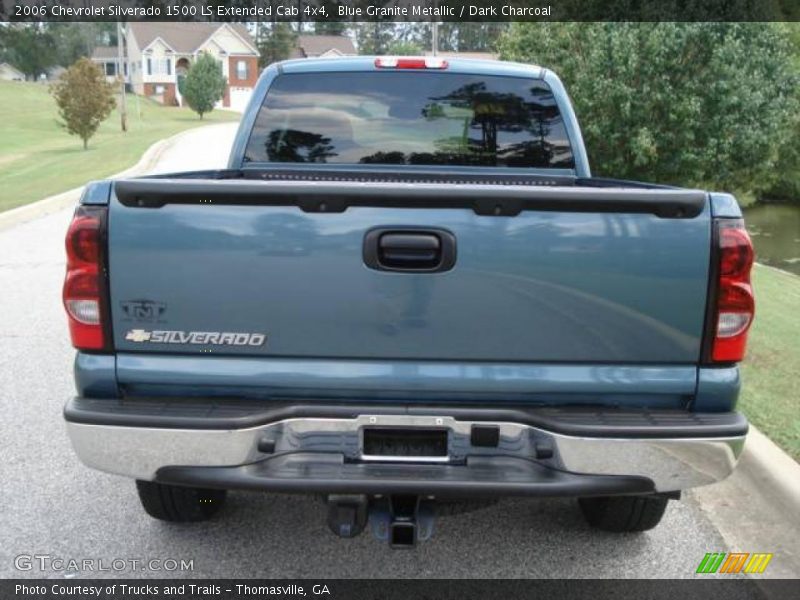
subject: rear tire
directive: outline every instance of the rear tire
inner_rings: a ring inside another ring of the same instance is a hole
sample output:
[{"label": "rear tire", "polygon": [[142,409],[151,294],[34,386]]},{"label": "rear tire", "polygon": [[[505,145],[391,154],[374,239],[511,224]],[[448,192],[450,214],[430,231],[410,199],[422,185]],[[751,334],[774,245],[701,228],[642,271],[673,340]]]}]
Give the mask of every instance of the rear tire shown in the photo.
[{"label": "rear tire", "polygon": [[665,512],[669,499],[663,496],[620,496],[618,497],[603,497],[579,498],[578,501],[584,517],[590,526],[605,531],[618,533],[647,531],[659,524]]},{"label": "rear tire", "polygon": [[145,511],[152,517],[160,520],[172,522],[196,522],[208,520],[216,514],[223,506],[226,496],[226,490],[220,490],[175,486],[147,481],[137,480],[136,485],[140,501]]}]

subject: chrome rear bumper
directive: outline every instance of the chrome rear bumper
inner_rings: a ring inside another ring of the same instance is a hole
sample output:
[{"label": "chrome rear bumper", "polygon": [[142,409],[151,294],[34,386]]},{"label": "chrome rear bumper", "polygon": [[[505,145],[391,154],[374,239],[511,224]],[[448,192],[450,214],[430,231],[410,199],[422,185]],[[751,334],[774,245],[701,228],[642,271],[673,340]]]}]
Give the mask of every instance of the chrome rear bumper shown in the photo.
[{"label": "chrome rear bumper", "polygon": [[[436,493],[442,479],[462,482],[460,489],[504,493],[537,493],[537,485],[551,475],[604,476],[642,480],[647,491],[668,492],[709,484],[730,475],[744,446],[746,430],[718,436],[657,435],[658,431],[630,436],[622,427],[618,436],[609,435],[607,427],[600,435],[569,435],[547,427],[505,420],[472,420],[447,414],[448,408],[425,410],[433,414],[411,414],[399,407],[396,414],[386,414],[390,406],[379,411],[347,417],[291,417],[242,428],[191,428],[136,426],[79,421],[67,411],[68,432],[76,453],[88,467],[140,479],[213,485],[215,476],[222,479],[220,486],[257,487],[279,491],[323,491],[317,479],[330,480],[330,492],[344,492],[384,490],[387,480],[399,492]],[[363,453],[363,432],[366,427],[434,428],[447,430],[447,455],[443,457],[416,457],[368,456]],[[491,447],[474,446],[470,437],[474,426],[498,428],[497,444]],[[238,469],[236,477],[227,478],[226,471],[212,468]],[[575,495],[582,495],[577,485]]]}]

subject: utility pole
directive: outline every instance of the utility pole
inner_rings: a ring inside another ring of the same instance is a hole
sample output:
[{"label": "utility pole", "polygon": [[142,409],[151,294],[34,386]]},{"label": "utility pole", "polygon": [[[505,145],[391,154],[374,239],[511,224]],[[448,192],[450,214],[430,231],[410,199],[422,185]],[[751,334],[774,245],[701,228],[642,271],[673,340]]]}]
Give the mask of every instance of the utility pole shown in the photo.
[{"label": "utility pole", "polygon": [[117,48],[118,58],[116,74],[120,82],[120,106],[121,130],[127,132],[127,118],[126,95],[126,90],[124,70],[124,56],[122,40],[123,38],[123,30],[122,25],[119,21],[117,24]]},{"label": "utility pole", "polygon": [[438,51],[438,29],[439,23],[435,20],[432,24],[432,55],[437,57]]}]

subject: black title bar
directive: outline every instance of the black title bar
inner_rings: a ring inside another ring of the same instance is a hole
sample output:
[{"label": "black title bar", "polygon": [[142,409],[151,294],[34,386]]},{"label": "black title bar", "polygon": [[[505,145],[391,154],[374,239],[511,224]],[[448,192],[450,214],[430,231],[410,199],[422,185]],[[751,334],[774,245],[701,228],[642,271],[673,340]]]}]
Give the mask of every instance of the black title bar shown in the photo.
[{"label": "black title bar", "polygon": [[638,21],[648,22],[669,21],[779,21],[798,20],[797,0],[227,0],[0,0],[0,21],[70,22],[99,21],[260,21],[315,22],[352,21],[442,21],[448,22],[525,21]]},{"label": "black title bar", "polygon": [[[37,579],[0,581],[0,596],[5,600],[84,600],[92,598],[107,600],[202,599],[229,600],[259,599],[296,600],[407,600],[412,599],[503,600],[545,598],[555,600],[618,600],[622,598],[656,600],[751,600],[797,600],[800,596],[800,587],[793,580],[758,580],[750,578],[732,577],[728,579],[654,580],[414,580],[317,580],[249,579],[183,580],[153,579],[149,580],[113,579]],[[658,576],[658,568],[654,566],[653,576]]]}]

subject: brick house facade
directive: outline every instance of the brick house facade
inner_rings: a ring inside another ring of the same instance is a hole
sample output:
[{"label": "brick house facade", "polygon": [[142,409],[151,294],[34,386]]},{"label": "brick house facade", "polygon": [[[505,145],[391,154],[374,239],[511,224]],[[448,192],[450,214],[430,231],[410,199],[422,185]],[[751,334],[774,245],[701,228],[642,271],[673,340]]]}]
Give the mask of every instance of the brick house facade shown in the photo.
[{"label": "brick house facade", "polygon": [[133,22],[128,24],[125,37],[127,71],[128,79],[134,92],[151,98],[166,105],[184,105],[181,93],[181,82],[194,60],[202,53],[209,54],[218,60],[227,83],[223,97],[216,106],[242,111],[246,105],[258,78],[258,52],[246,26],[240,23],[215,23],[193,22],[179,23]]}]

